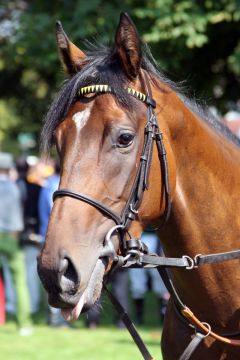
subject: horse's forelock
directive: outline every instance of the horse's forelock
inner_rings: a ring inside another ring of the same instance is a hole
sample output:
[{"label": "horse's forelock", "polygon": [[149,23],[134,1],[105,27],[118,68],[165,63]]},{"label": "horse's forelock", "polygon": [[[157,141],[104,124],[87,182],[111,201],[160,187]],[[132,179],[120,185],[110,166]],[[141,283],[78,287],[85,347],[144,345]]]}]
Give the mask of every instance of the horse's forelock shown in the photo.
[{"label": "horse's forelock", "polygon": [[52,143],[53,132],[61,121],[63,121],[67,114],[76,97],[77,92],[80,87],[82,87],[94,84],[108,84],[113,90],[113,94],[115,95],[117,102],[127,110],[131,109],[134,102],[131,96],[129,96],[125,90],[127,80],[123,70],[116,58],[116,55],[112,49],[105,49],[105,53],[101,48],[100,55],[95,52],[89,54],[86,60],[86,64],[84,68],[70,79],[64,82],[63,86],[55,98],[48,111],[44,120],[44,124],[41,135],[41,147],[43,152],[46,153],[50,150]]}]

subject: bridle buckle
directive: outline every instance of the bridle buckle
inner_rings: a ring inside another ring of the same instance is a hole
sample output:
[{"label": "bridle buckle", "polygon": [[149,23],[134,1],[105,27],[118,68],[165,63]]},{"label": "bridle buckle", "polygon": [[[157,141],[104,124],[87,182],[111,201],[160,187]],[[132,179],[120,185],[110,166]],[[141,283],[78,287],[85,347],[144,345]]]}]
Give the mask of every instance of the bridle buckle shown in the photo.
[{"label": "bridle buckle", "polygon": [[124,229],[124,226],[122,225],[116,225],[109,230],[105,237],[105,241],[103,249],[101,255],[98,257],[108,257],[112,259],[113,261],[117,256],[112,240],[111,239],[111,238],[114,232],[120,229]]},{"label": "bridle buckle", "polygon": [[195,263],[193,259],[189,256],[187,255],[183,255],[182,258],[186,259],[189,265],[185,267],[187,270],[191,270],[191,269],[195,268]]}]

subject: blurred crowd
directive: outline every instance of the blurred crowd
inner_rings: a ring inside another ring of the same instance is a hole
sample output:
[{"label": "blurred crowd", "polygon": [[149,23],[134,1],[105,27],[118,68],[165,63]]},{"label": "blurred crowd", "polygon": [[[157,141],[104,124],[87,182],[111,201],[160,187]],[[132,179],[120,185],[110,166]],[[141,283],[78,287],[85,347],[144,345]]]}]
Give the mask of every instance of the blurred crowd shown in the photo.
[{"label": "blurred crowd", "polygon": [[[44,242],[52,205],[52,194],[58,188],[59,180],[59,165],[54,159],[42,160],[35,156],[23,156],[16,159],[9,153],[0,153],[0,293],[0,324],[4,324],[6,320],[6,314],[14,318],[18,327],[20,335],[25,336],[30,335],[34,329],[33,322],[34,317],[44,307],[47,323],[51,326],[71,326],[62,318],[60,310],[48,306],[37,272],[37,263],[36,259]],[[127,311],[129,307],[129,294],[133,305],[134,321],[138,324],[143,325],[146,319],[145,302],[146,293],[150,290],[154,292],[157,298],[156,313],[159,319],[159,325],[163,320],[169,295],[158,274],[156,269],[145,270],[141,269],[125,269],[115,272],[111,279],[112,291]],[[151,252],[161,253],[160,243],[155,233],[150,230],[142,234],[142,240],[148,247]],[[86,327],[95,328],[101,323],[101,300],[87,314]],[[123,322],[116,317],[115,322],[117,327],[124,328]]]}]

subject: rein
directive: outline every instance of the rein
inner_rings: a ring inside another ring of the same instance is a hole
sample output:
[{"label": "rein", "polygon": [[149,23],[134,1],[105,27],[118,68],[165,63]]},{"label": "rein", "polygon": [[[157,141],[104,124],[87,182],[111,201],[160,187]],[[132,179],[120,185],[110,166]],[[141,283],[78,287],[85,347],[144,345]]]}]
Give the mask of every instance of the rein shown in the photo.
[{"label": "rein", "polygon": [[[180,258],[171,258],[159,256],[153,253],[149,254],[145,244],[138,240],[132,241],[132,246],[129,246],[130,250],[128,252],[130,257],[126,256],[124,257],[118,256],[117,262],[124,268],[156,268],[170,294],[173,301],[174,308],[177,314],[184,323],[195,331],[191,341],[178,360],[188,360],[201,342],[208,336],[227,345],[240,346],[240,340],[234,339],[230,339],[232,338],[240,336],[240,331],[230,334],[220,335],[211,330],[211,326],[209,323],[199,320],[195,315],[181,300],[174,286],[167,268],[170,267],[178,267],[190,270],[197,268],[201,265],[221,262],[224,261],[235,260],[240,258],[240,250],[232,251],[224,253],[211,254],[207,255],[196,255],[194,258],[184,255]],[[153,360],[144,343],[137,332],[133,323],[114,295],[104,286],[104,288],[109,298],[139,349],[145,360]]]},{"label": "rein", "polygon": [[[157,256],[156,254],[149,254],[148,250],[145,244],[138,240],[133,239],[128,230],[132,222],[136,219],[144,192],[148,187],[149,177],[154,141],[156,142],[162,177],[166,203],[162,224],[166,223],[169,217],[171,209],[171,200],[169,183],[168,166],[165,148],[163,141],[163,136],[159,128],[155,112],[156,103],[152,96],[149,80],[145,75],[145,80],[146,94],[142,93],[131,88],[126,88],[127,93],[132,96],[141,101],[147,105],[147,121],[144,133],[144,143],[136,176],[132,186],[129,198],[124,207],[120,215],[111,210],[109,207],[88,195],[67,189],[60,189],[54,192],[53,199],[54,201],[57,197],[68,196],[87,203],[114,221],[116,225],[109,230],[106,236],[103,251],[100,257],[108,257],[113,260],[114,268],[123,267],[139,267],[143,268],[156,267],[166,286],[173,300],[178,315],[190,326],[195,329],[195,335],[179,359],[180,360],[188,360],[197,347],[205,337],[209,336],[226,344],[240,346],[240,340],[230,339],[224,336],[219,335],[212,331],[211,327],[208,323],[200,321],[186,305],[184,305],[179,297],[170,277],[167,267],[180,267],[189,270],[193,269],[201,265],[237,259],[240,259],[240,250],[232,251],[224,253],[204,255],[198,254],[194,258],[184,255],[180,258],[170,258]],[[104,286],[109,298],[122,319],[142,354],[145,360],[149,360],[153,359],[136,330],[134,325],[121,305],[109,290]],[[83,96],[92,93],[98,94],[105,93],[114,93],[113,89],[108,85],[92,85],[78,89],[78,95]],[[123,256],[117,255],[113,244],[111,238],[114,232],[118,232],[120,239],[120,244]],[[126,233],[130,236],[130,240],[125,240]],[[237,336],[240,334],[234,334],[231,336]]]}]

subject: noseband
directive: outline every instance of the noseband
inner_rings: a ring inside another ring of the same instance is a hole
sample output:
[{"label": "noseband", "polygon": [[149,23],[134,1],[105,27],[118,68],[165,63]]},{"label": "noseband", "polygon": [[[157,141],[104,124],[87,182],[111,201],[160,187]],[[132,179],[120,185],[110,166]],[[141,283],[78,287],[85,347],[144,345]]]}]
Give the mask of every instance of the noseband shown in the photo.
[{"label": "noseband", "polygon": [[[128,232],[131,222],[135,220],[142,200],[144,191],[148,189],[149,177],[154,141],[156,142],[160,164],[166,203],[165,211],[163,215],[162,223],[166,222],[169,216],[171,208],[171,203],[169,183],[168,168],[166,153],[163,141],[163,137],[158,124],[155,112],[156,103],[151,94],[151,90],[149,80],[145,76],[146,95],[131,88],[126,88],[127,93],[139,100],[147,105],[147,120],[144,132],[144,143],[136,176],[128,199],[120,215],[111,210],[108,206],[85,194],[73,191],[65,188],[55,191],[53,195],[53,201],[58,197],[67,196],[84,202],[94,207],[115,222],[116,226],[109,230],[105,240],[104,250],[102,256],[108,256],[114,258],[113,247],[110,240],[110,236],[117,230],[121,236],[121,249],[123,254],[129,250],[129,246],[133,246],[133,242],[124,240],[124,235]],[[80,88],[78,92],[79,97],[87,94],[94,93],[98,94],[103,93],[115,93],[109,85],[93,85]],[[137,240],[134,244],[136,246]]]}]

